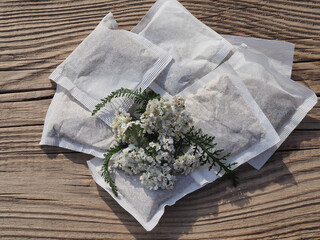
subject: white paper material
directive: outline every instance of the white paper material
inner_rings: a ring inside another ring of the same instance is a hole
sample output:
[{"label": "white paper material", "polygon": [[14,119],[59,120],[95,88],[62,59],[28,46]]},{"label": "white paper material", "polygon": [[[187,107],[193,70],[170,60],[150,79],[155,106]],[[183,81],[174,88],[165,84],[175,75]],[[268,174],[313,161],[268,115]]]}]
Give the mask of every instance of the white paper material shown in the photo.
[{"label": "white paper material", "polygon": [[[90,35],[68,56],[66,60],[57,67],[50,77],[54,81],[69,91],[71,95],[84,105],[88,110],[93,111],[96,105],[100,103],[101,99],[107,96],[113,91],[117,90],[122,87],[128,88],[133,90],[140,89],[144,90],[159,74],[168,65],[172,58],[168,54],[158,47],[147,40],[131,32],[123,30],[117,30],[117,25],[111,13],[108,13]],[[120,108],[127,110],[131,107],[131,102],[127,99],[116,99],[101,111],[97,115],[111,127],[114,117],[114,113]]]},{"label": "white paper material", "polygon": [[176,0],[158,0],[151,8],[139,24],[132,29],[132,31],[149,40],[156,45],[168,52],[173,58],[173,60],[159,77],[155,80],[157,84],[167,91],[172,95],[175,95],[193,82],[199,79],[217,67],[232,49],[232,45],[220,35],[202,23],[196,18]]},{"label": "white paper material", "polygon": [[245,45],[242,45],[232,56],[227,62],[232,66],[248,89],[257,103],[268,118],[280,137],[280,142],[270,149],[250,161],[249,163],[259,170],[303,119],[306,115],[313,107],[317,102],[317,96],[309,89],[297,83],[286,76],[279,73],[273,66],[270,60],[263,54]]},{"label": "white paper material", "polygon": [[245,37],[229,35],[221,35],[232,44],[236,50],[241,44],[245,44],[249,47],[254,49],[262,53],[268,57],[271,63],[278,72],[290,78],[291,77],[293,61],[294,53],[294,44],[288,42],[273,40]]}]

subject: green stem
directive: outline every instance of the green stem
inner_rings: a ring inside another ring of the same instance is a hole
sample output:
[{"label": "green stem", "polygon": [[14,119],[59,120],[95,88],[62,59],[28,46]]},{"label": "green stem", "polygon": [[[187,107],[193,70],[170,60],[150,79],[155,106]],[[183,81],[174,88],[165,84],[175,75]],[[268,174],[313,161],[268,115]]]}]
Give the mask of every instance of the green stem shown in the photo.
[{"label": "green stem", "polygon": [[102,176],[104,176],[105,181],[108,183],[112,191],[116,197],[118,196],[118,192],[114,180],[113,180],[109,171],[109,164],[112,156],[127,147],[126,145],[119,145],[109,149],[109,151],[105,154],[104,155],[104,160],[102,168]]},{"label": "green stem", "polygon": [[152,91],[142,91],[142,89],[133,90],[125,88],[121,88],[117,90],[112,92],[108,96],[103,99],[101,99],[101,103],[97,104],[92,112],[92,115],[94,115],[102,108],[107,104],[111,102],[112,99],[121,97],[125,97],[129,98],[138,104],[142,104],[143,106],[141,109],[141,111],[145,110],[146,107],[148,102],[149,101],[156,98],[160,98],[160,95]]},{"label": "green stem", "polygon": [[217,164],[222,168],[223,168],[226,173],[229,173],[231,170],[221,162],[219,158],[217,158],[214,156],[212,154],[204,145],[196,140],[192,139],[189,138],[190,141],[194,141],[195,144],[199,146],[215,163],[219,163]]},{"label": "green stem", "polygon": [[[230,168],[220,161],[220,159],[215,157],[202,143],[195,139],[189,136],[186,136],[189,141],[192,142],[201,148],[213,161],[213,162],[218,164],[220,168],[222,168],[225,172],[223,176],[227,176],[227,175],[231,177],[234,186],[238,186],[236,185],[238,184],[237,177],[234,173]],[[222,159],[226,157],[225,155]]]}]

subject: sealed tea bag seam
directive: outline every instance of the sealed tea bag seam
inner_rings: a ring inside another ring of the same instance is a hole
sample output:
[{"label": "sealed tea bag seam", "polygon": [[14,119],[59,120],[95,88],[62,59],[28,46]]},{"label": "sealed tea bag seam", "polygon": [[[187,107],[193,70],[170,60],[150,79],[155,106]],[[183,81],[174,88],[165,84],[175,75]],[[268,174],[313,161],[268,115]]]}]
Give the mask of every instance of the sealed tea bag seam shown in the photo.
[{"label": "sealed tea bag seam", "polygon": [[[167,53],[147,40],[142,37],[130,32],[127,32],[132,38],[146,48],[158,55],[157,59],[153,66],[144,73],[143,77],[138,84],[132,91],[140,88],[143,90],[150,84],[169,63],[173,59]],[[67,90],[79,101],[90,111],[94,111],[95,107],[99,102],[88,94],[84,92],[75,85],[69,78],[62,75],[61,73],[61,69],[58,67],[49,77]],[[105,107],[98,115],[102,120],[110,126],[112,126],[113,116],[114,118],[114,112],[121,108],[128,110],[132,103],[128,100],[124,101],[124,99],[121,100],[117,99],[111,104]],[[111,12],[101,21],[104,23],[112,18],[113,20]],[[101,26],[102,23],[98,24]]]},{"label": "sealed tea bag seam", "polygon": [[[269,71],[267,72],[271,72],[280,77],[291,85],[296,85],[300,92],[302,97],[303,96],[306,98],[300,105],[296,110],[294,114],[289,117],[286,122],[284,122],[278,131],[278,133],[280,140],[274,147],[266,151],[259,156],[249,161],[249,164],[259,170],[267,161],[272,155],[280,146],[290,134],[298,125],[317,102],[317,96],[309,89],[294,81],[290,79],[286,76],[280,73],[272,66],[269,61],[268,64],[263,66]],[[239,62],[246,56],[241,53],[245,51],[249,48],[246,44],[242,44],[238,49],[231,57],[228,61],[231,67],[236,67]],[[243,73],[247,75],[249,74],[239,70],[235,70]],[[261,53],[261,57],[266,57],[266,56]]]},{"label": "sealed tea bag seam", "polygon": [[46,133],[50,130],[46,129],[48,128],[48,126],[47,122],[50,121],[53,116],[53,114],[55,110],[58,106],[57,102],[58,96],[60,92],[60,88],[59,85],[57,85],[55,94],[54,95],[47,112],[46,118],[44,123],[44,127],[42,132],[42,136],[40,141],[40,145],[44,145],[48,144],[49,145],[53,145],[57,146],[58,141],[57,137],[56,139],[48,139],[48,137]]},{"label": "sealed tea bag seam", "polygon": [[63,137],[60,137],[59,139],[47,137],[46,138],[45,140],[42,139],[40,143],[40,145],[49,145],[56,146],[67,149],[72,150],[77,152],[81,152],[87,154],[98,157],[103,158],[105,151],[97,149],[95,149],[89,146],[90,147],[85,146],[85,145],[74,142],[70,142],[70,140]]},{"label": "sealed tea bag seam", "polygon": [[[189,15],[202,27],[212,32],[216,32],[200,21],[194,16],[179,2],[175,0],[157,0],[148,11],[147,13],[142,19],[131,31],[138,34],[146,28],[151,22],[153,17],[160,13],[160,9],[164,7],[165,7],[165,5],[170,3],[177,4]],[[213,64],[207,66],[212,70],[215,69],[223,60],[228,54],[232,49],[233,47],[231,44],[220,35],[222,43],[223,43],[222,47],[211,59],[207,59]]]},{"label": "sealed tea bag seam", "polygon": [[[96,27],[86,38],[92,35],[94,31],[95,30],[100,27],[102,27],[104,26],[102,25],[107,25],[105,27],[108,29],[117,29],[118,27],[117,23],[114,18],[112,13],[110,12],[102,19]],[[61,77],[61,69],[59,68],[60,64],[51,74],[51,75],[48,77],[54,81],[59,78]],[[70,55],[66,58],[66,60],[68,59]]]},{"label": "sealed tea bag seam", "polygon": [[[254,100],[250,93],[237,75],[232,69],[228,63],[224,63],[224,64],[201,79],[199,81],[196,85],[192,85],[184,90],[180,95],[185,96],[197,90],[199,85],[205,85],[213,79],[217,79],[218,75],[219,76],[225,75],[230,76],[232,83],[239,91],[247,105],[251,110],[254,115],[259,119],[260,123],[265,131],[265,135],[263,139],[253,145],[246,150],[232,157],[228,157],[227,163],[231,163],[235,162],[238,163],[231,168],[234,169],[262,153],[276,144],[281,140],[272,125],[263,112]],[[213,174],[213,170],[210,174],[207,168],[201,167],[191,174],[198,183],[204,185],[208,183],[212,182],[217,179],[216,174]],[[217,174],[218,168],[213,169]],[[226,74],[222,74],[225,72]]]},{"label": "sealed tea bag seam", "polygon": [[76,142],[71,139],[60,136],[58,131],[58,136],[50,136],[48,133],[51,131],[47,128],[51,126],[49,123],[54,117],[59,117],[61,116],[57,116],[53,115],[53,114],[58,106],[57,99],[59,98],[59,94],[64,94],[61,86],[57,85],[56,92],[49,107],[48,112],[46,117],[42,134],[41,140],[39,144],[42,145],[49,145],[56,146],[60,147],[79,152],[81,152],[102,158],[105,152],[105,151],[95,147],[91,146],[87,146],[83,144],[79,143]]},{"label": "sealed tea bag seam", "polygon": [[[136,39],[136,41],[142,43],[160,56],[161,56],[155,63],[153,67],[147,71],[143,78],[143,80],[138,84],[134,90],[139,90],[137,89],[145,90],[155,79],[171,61],[172,57],[169,55],[162,49],[152,43],[146,39],[136,34],[132,33],[132,37]],[[117,99],[110,104],[113,104],[113,110],[120,109],[120,108],[126,111],[131,107],[133,103],[131,99],[125,98]],[[110,127],[114,119],[114,115],[109,113],[111,111],[104,107],[98,115],[103,121],[107,122]]]},{"label": "sealed tea bag seam", "polygon": [[[172,57],[168,55],[162,55],[156,62],[153,67],[154,68],[149,69],[141,82],[133,89],[131,90],[136,90],[141,89],[142,91],[146,89],[172,60]],[[133,103],[130,99],[124,98],[120,99],[122,100],[114,101],[113,103],[114,105],[111,110],[107,109],[108,108],[101,109],[101,113],[96,114],[105,122],[111,127],[114,120],[114,111],[121,108],[122,109],[126,111],[128,111],[132,105]]]},{"label": "sealed tea bag seam", "polygon": [[[51,74],[49,78],[56,82],[67,90],[79,101],[80,101],[82,104],[84,100],[86,103],[85,106],[87,109],[92,111],[94,108],[99,102],[94,99],[90,98],[86,101],[85,101],[86,97],[86,94],[76,87],[69,79],[61,75],[61,69],[59,68],[60,64]],[[119,27],[114,19],[113,15],[110,11],[99,23],[95,29],[104,25],[106,25],[105,27],[107,28],[116,29]],[[88,37],[93,34],[94,30],[88,35]],[[59,83],[63,82],[63,84],[59,84]],[[112,26],[107,26],[110,24]],[[67,56],[66,61],[68,58]]]},{"label": "sealed tea bag seam", "polygon": [[122,207],[136,219],[147,231],[151,231],[158,223],[165,210],[165,206],[171,206],[175,204],[178,200],[182,198],[188,194],[193,192],[203,187],[195,182],[187,186],[182,191],[168,199],[167,199],[161,204],[160,204],[155,212],[156,212],[149,221],[145,221],[135,208],[127,201],[118,191],[118,197],[115,196],[109,186],[104,180],[100,173],[100,170],[102,166],[103,160],[98,158],[94,158],[86,162],[90,171],[92,176],[96,183],[110,194],[118,204]]},{"label": "sealed tea bag seam", "polygon": [[[57,72],[55,72],[49,77],[63,86],[66,89],[80,102],[90,111],[94,111],[95,107],[99,102],[88,95],[75,86],[70,80],[70,79],[61,75]],[[167,55],[163,55],[159,57],[159,58],[151,69],[149,69],[147,73],[142,80],[136,87],[134,90],[140,89],[145,90],[149,85],[168,64],[172,60],[171,56]],[[128,100],[119,100],[113,102],[113,106],[111,110],[109,109],[102,109],[103,114],[98,114],[99,117],[111,127],[113,120],[114,116],[113,114],[117,109],[122,108],[127,111],[131,107],[132,102]]]},{"label": "sealed tea bag seam", "polygon": [[262,167],[277,150],[288,137],[291,133],[299,124],[305,117],[307,114],[313,107],[317,102],[317,98],[316,95],[312,95],[308,97],[292,116],[288,119],[287,124],[284,124],[279,133],[280,140],[274,147],[269,149],[263,153],[255,158],[249,161],[248,163],[252,166],[258,170],[260,170]]},{"label": "sealed tea bag seam", "polygon": [[93,111],[95,108],[95,106],[100,102],[96,100],[87,95],[87,94],[75,86],[73,82],[68,78],[63,76],[56,72],[55,72],[50,75],[50,79],[54,80],[56,82],[61,86],[70,92],[72,96],[86,107],[89,111]]}]

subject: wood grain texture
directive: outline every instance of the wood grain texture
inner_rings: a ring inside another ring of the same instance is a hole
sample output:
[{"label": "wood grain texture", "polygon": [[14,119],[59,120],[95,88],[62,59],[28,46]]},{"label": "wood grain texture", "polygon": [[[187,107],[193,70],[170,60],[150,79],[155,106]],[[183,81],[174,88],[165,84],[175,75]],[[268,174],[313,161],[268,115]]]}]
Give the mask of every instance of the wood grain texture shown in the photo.
[{"label": "wood grain texture", "polygon": [[[48,79],[49,75],[92,30],[106,13],[112,11],[121,29],[131,30],[155,1],[99,0],[43,0],[37,1],[1,0],[0,5],[0,239],[198,239],[320,239],[320,103],[314,108],[261,170],[257,171],[248,165],[241,166],[238,172],[240,186],[231,189],[229,180],[219,180],[184,198],[172,207],[168,207],[158,226],[152,232],[146,232],[135,219],[124,210],[102,189],[95,184],[85,163],[91,156],[55,147],[39,146],[45,115],[55,90],[55,85]],[[292,79],[308,87],[320,95],[320,1],[276,0],[267,1],[253,0],[222,0],[218,1],[202,0],[181,0],[182,4],[198,18],[219,33],[288,41],[295,44],[295,51]]]}]

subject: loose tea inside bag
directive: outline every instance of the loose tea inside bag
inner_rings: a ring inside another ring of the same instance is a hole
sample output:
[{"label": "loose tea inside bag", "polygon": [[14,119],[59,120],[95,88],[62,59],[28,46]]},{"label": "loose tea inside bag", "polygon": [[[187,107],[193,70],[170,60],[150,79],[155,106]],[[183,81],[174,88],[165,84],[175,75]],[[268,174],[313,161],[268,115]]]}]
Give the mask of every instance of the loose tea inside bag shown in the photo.
[{"label": "loose tea inside bag", "polygon": [[[180,93],[186,100],[186,109],[191,115],[194,121],[194,126],[202,129],[210,135],[214,134],[218,149],[224,149],[224,154],[231,153],[227,163],[237,163],[237,167],[253,158],[279,142],[279,138],[273,127],[252,97],[247,89],[238,76],[227,62],[221,65],[221,66],[187,88]],[[192,174],[198,183],[204,184],[215,180],[216,176],[211,173],[206,166],[202,166],[199,170]],[[219,165],[214,171],[219,172]]]},{"label": "loose tea inside bag", "polygon": [[89,168],[93,178],[98,185],[104,189],[128,212],[148,231],[151,231],[158,223],[162,215],[163,215],[165,206],[169,206],[174,205],[176,201],[177,201],[186,195],[202,187],[195,182],[191,176],[180,175],[176,178],[174,190],[156,190],[158,191],[149,190],[143,187],[137,175],[129,176],[125,174],[122,170],[114,169],[112,174],[118,189],[118,197],[114,196],[109,186],[101,175],[101,168],[103,163],[103,159],[95,158],[87,162]]},{"label": "loose tea inside bag", "polygon": [[57,146],[76,151],[81,152],[102,158],[104,153],[109,149],[113,142],[113,134],[111,128],[106,124],[97,116],[92,116],[90,111],[83,106],[75,99],[71,95],[68,91],[57,85],[56,92],[48,110],[45,121],[40,145],[50,145]]},{"label": "loose tea inside bag", "polygon": [[[237,167],[253,157],[259,154],[275,144],[279,141],[278,136],[270,123],[255,102],[243,84],[233,72],[226,65],[225,71],[214,71],[185,89],[181,94],[186,98],[186,110],[190,112],[194,121],[194,126],[202,128],[205,133],[215,136],[215,142],[217,142],[217,149],[224,148],[225,153],[231,152],[232,153],[226,164],[236,163],[233,168]],[[172,190],[160,190],[154,191],[143,188],[137,175],[129,176],[120,170],[114,168],[113,175],[118,191],[118,197],[115,197],[110,188],[101,175],[102,159],[95,158],[87,162],[91,172],[97,184],[110,193],[118,203],[138,220],[146,230],[151,230],[156,225],[163,214],[165,205],[172,205],[178,200],[184,196],[200,188],[206,184],[215,180],[223,174],[223,171],[219,172],[219,166],[214,167],[212,171],[208,171],[208,166],[203,166],[195,170],[189,176],[177,175],[177,182]],[[168,96],[168,92],[164,95]]]},{"label": "loose tea inside bag", "polygon": [[[144,90],[159,74],[168,64],[172,59],[167,53],[144,38],[128,31],[122,30],[117,30],[117,25],[110,12],[98,25],[90,35],[68,56],[66,60],[57,67],[50,77],[54,81],[70,92],[71,95],[81,103],[90,111],[94,110],[101,99],[108,95],[113,91],[123,87],[128,88],[133,90],[140,89]],[[129,109],[131,102],[125,99],[117,99],[100,112],[98,116],[110,126],[113,120],[114,113],[120,106],[124,109]]]},{"label": "loose tea inside bag", "polygon": [[163,72],[159,76],[156,80],[156,83],[172,95],[175,95],[187,86],[204,76],[218,66],[232,49],[232,45],[221,36],[198,20],[176,0],[158,0],[151,8],[146,15],[137,26],[132,29],[132,32],[137,33],[163,49],[173,56],[173,60]]},{"label": "loose tea inside bag", "polygon": [[317,102],[317,97],[311,90],[295,82],[286,76],[281,74],[274,68],[272,63],[268,57],[261,53],[243,44],[231,57],[228,62],[234,69],[241,78],[243,82],[248,89],[259,106],[265,114],[279,135],[281,140],[273,147],[250,161],[251,165],[258,169],[260,169],[271,156],[298,125],[306,115],[313,107]]}]

